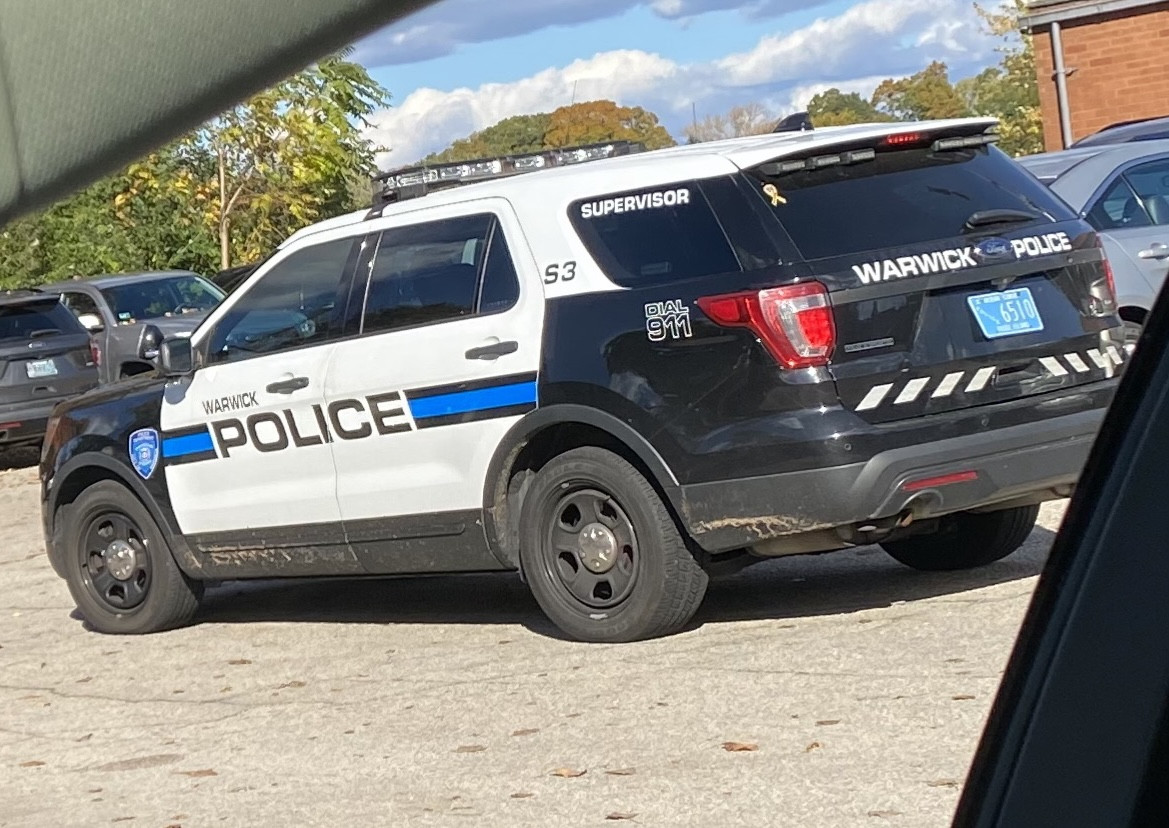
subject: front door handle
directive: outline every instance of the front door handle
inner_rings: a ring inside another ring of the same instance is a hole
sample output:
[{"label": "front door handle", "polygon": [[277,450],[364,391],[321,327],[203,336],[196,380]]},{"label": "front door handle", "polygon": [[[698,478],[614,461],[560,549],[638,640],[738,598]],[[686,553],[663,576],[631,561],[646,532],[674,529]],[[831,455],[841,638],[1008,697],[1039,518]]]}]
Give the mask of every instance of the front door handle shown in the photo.
[{"label": "front door handle", "polygon": [[493,360],[499,357],[516,352],[518,349],[518,342],[514,341],[502,341],[469,349],[465,353],[466,359],[471,360],[477,359],[482,360]]},{"label": "front door handle", "polygon": [[306,388],[309,384],[309,379],[306,377],[294,377],[274,382],[266,386],[266,391],[270,393],[287,394]]},{"label": "front door handle", "polygon": [[1169,245],[1157,242],[1150,245],[1149,248],[1139,251],[1138,255],[1142,259],[1147,259],[1160,260],[1169,259]]}]

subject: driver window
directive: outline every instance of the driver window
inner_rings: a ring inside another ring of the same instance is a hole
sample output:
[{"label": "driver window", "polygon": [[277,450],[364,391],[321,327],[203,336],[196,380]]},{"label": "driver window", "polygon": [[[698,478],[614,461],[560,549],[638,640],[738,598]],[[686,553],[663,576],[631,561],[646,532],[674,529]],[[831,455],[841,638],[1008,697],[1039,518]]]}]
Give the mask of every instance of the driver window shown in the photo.
[{"label": "driver window", "polygon": [[217,324],[208,341],[207,363],[228,362],[322,343],[339,335],[341,320],[336,306],[340,284],[351,254],[357,246],[353,237],[314,245],[291,254],[268,270],[234,305]]}]

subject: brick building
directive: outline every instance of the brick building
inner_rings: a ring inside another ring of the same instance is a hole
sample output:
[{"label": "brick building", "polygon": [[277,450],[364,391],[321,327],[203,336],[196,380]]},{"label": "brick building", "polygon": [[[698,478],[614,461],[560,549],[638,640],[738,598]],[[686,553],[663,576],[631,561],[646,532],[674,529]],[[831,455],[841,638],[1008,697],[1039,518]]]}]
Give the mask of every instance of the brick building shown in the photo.
[{"label": "brick building", "polygon": [[1169,2],[1144,0],[1030,0],[1019,24],[1034,36],[1035,58],[1047,150],[1057,150],[1071,142],[1117,122],[1169,115],[1169,73],[1166,69],[1164,54],[1169,45]]}]

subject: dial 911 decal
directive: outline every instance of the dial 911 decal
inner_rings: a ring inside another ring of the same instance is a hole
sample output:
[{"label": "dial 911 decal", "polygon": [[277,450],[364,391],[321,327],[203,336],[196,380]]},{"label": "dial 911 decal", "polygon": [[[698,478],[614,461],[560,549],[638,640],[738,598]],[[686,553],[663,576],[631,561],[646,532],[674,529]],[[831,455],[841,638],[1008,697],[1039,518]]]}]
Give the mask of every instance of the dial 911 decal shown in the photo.
[{"label": "dial 911 decal", "polygon": [[651,342],[660,342],[670,338],[674,340],[692,337],[690,309],[682,300],[678,299],[645,304],[645,311],[647,336]]}]

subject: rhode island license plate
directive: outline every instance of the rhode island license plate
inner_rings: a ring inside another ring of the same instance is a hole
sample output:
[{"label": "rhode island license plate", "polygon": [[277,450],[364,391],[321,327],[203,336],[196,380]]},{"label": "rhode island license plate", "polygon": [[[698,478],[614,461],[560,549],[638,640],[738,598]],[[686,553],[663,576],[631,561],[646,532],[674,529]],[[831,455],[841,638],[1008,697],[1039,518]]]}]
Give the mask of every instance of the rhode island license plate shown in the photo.
[{"label": "rhode island license plate", "polygon": [[54,376],[58,375],[58,369],[53,359],[44,359],[40,360],[30,361],[26,363],[26,374],[28,378],[40,378]]},{"label": "rhode island license plate", "polygon": [[968,296],[967,302],[983,334],[989,339],[1042,331],[1045,327],[1029,287],[1011,289],[999,292]]}]

